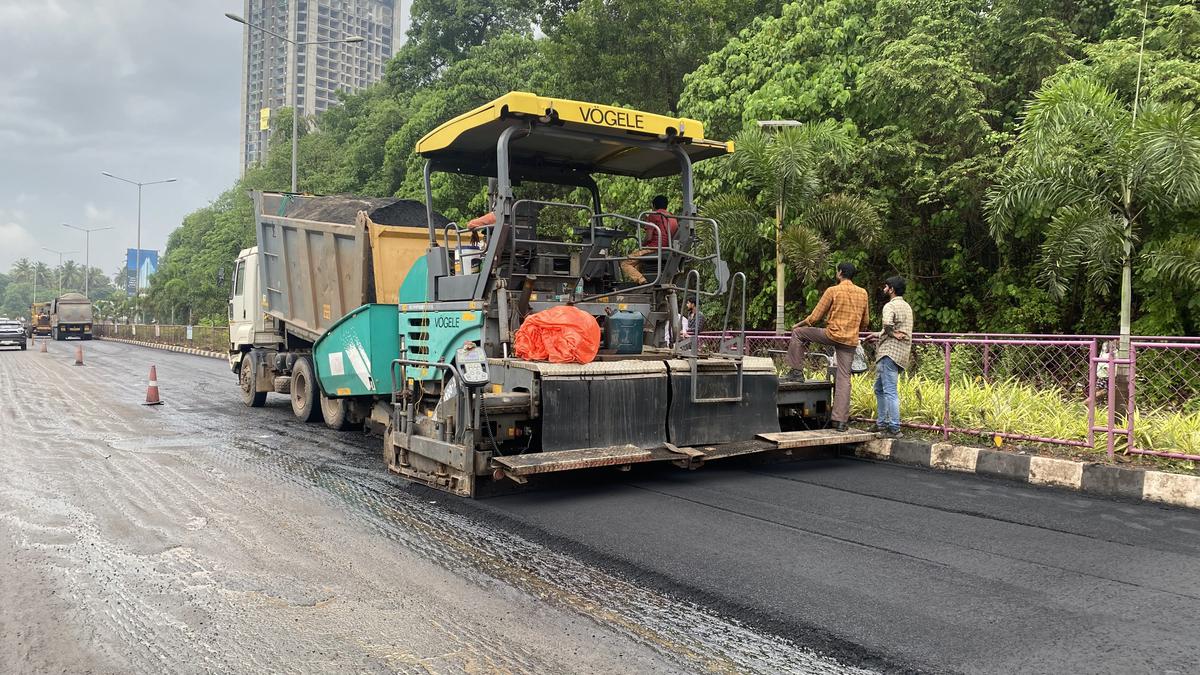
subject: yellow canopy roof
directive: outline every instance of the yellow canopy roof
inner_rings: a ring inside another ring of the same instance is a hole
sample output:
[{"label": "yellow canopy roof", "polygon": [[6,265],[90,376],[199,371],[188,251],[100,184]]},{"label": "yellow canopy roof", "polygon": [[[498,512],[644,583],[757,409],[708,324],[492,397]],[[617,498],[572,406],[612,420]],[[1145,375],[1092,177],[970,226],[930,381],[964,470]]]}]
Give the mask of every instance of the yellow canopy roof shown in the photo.
[{"label": "yellow canopy roof", "polygon": [[540,175],[553,175],[556,170],[580,173],[602,173],[647,178],[679,174],[679,161],[669,147],[673,143],[683,149],[693,162],[733,152],[733,143],[705,140],[703,124],[699,121],[577,101],[542,97],[530,93],[513,92],[443,123],[417,142],[416,151],[423,156],[465,173],[490,176],[495,170],[497,140],[506,128],[533,123],[533,132],[510,143],[510,163],[520,172],[521,167],[533,169]]}]

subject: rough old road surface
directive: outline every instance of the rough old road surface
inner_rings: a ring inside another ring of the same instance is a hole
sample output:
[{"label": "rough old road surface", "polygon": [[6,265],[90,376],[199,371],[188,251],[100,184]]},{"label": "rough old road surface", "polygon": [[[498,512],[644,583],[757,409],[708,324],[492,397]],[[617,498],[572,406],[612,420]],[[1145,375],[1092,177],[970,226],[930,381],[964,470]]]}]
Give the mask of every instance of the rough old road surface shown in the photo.
[{"label": "rough old road surface", "polygon": [[[559,489],[467,502],[406,484],[382,471],[377,439],[297,424],[282,396],[257,411],[241,407],[233,377],[220,361],[103,342],[85,344],[87,367],[73,367],[73,343],[50,343],[51,354],[0,352],[0,672],[380,671],[385,672],[844,672],[855,669],[963,672],[1195,672],[1200,655],[1200,517],[1194,512],[1095,499],[1070,493],[851,460],[723,467],[627,475],[602,481],[573,481]],[[156,364],[166,406],[140,407],[150,363]]]}]

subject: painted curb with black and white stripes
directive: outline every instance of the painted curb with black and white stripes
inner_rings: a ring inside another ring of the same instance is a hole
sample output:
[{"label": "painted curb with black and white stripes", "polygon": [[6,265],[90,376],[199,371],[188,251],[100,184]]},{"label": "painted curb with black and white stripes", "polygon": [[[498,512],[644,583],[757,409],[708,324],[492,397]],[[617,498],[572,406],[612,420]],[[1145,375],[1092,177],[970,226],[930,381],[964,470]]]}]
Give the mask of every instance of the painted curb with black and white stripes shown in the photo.
[{"label": "painted curb with black and white stripes", "polygon": [[175,345],[157,343],[120,338],[95,336],[97,340],[110,341],[150,348],[158,349],[225,360],[228,360],[229,355],[224,353]]},{"label": "painted curb with black and white stripes", "polygon": [[853,453],[859,457],[925,467],[936,470],[955,471],[1079,491],[1100,496],[1142,500],[1195,509],[1200,509],[1200,476],[1124,467],[1010,452],[978,447],[904,439],[878,439],[858,446]]}]

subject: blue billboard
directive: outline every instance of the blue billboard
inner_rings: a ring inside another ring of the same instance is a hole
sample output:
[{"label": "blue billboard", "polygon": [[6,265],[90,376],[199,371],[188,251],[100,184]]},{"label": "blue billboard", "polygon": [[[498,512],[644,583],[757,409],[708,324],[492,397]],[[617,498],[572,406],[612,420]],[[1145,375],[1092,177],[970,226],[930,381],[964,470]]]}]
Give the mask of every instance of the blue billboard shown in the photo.
[{"label": "blue billboard", "polygon": [[156,272],[158,263],[158,251],[142,249],[139,256],[138,249],[130,248],[127,252],[126,279],[126,289],[127,295],[134,295],[137,288],[145,289],[148,285],[149,278]]}]

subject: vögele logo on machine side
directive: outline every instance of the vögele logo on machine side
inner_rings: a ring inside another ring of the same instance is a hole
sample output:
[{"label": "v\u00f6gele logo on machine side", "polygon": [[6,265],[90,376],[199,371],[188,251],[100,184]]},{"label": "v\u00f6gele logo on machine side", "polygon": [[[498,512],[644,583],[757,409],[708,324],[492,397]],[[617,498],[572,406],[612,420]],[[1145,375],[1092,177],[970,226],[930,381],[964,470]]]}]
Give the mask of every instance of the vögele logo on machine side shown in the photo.
[{"label": "v\u00f6gele logo on machine side", "polygon": [[626,111],[583,106],[579,106],[580,115],[587,121],[596,124],[602,124],[608,126],[616,126],[644,130],[645,117],[643,114]]}]

